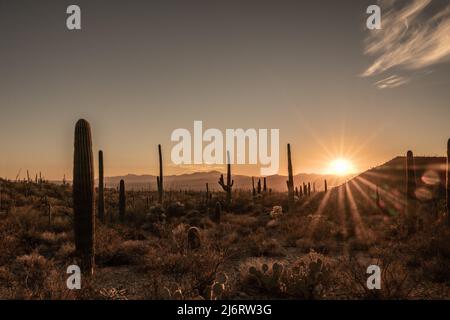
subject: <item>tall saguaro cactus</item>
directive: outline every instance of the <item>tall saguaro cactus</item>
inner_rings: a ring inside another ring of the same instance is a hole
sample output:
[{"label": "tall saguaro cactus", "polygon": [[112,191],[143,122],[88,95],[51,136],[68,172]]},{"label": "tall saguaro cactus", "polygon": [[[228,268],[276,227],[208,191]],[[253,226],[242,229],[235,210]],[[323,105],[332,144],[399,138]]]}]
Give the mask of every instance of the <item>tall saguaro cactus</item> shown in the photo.
[{"label": "tall saguaro cactus", "polygon": [[324,183],[324,191],[327,192],[328,188],[327,181],[325,178]]},{"label": "tall saguaro cactus", "polygon": [[266,193],[267,191],[267,184],[266,177],[264,177],[263,180],[263,192]]},{"label": "tall saguaro cactus", "polygon": [[120,179],[119,194],[119,217],[121,222],[123,222],[125,218],[126,208],[126,200],[125,187],[125,183],[123,179],[121,181]]},{"label": "tall saguaro cactus", "polygon": [[73,189],[74,232],[76,252],[81,262],[81,268],[85,273],[93,274],[95,261],[94,260],[95,252],[94,245],[95,241],[94,190],[94,174],[92,144],[92,138],[90,125],[86,120],[82,119],[77,122],[75,129],[74,148]]},{"label": "tall saguaro cactus", "polygon": [[159,177],[157,177],[157,182],[158,196],[159,202],[162,206],[163,200],[163,196],[164,192],[163,185],[163,168],[162,157],[161,146],[159,143],[158,147],[159,157]]},{"label": "tall saguaro cactus", "polygon": [[231,179],[231,163],[230,154],[228,150],[227,153],[227,181],[225,185],[223,174],[222,173],[218,182],[219,184],[223,189],[226,193],[226,201],[228,208],[230,208],[232,195],[232,188],[234,184],[234,180]]},{"label": "tall saguaro cactus", "polygon": [[448,139],[447,148],[447,158],[446,177],[446,197],[447,215],[448,224],[450,227],[450,139]]},{"label": "tall saguaro cactus", "polygon": [[415,196],[416,188],[416,180],[413,151],[408,150],[406,158],[406,214],[408,233],[414,232],[415,228],[415,223],[416,201],[416,194]]},{"label": "tall saguaro cactus", "polygon": [[98,217],[100,221],[105,222],[104,203],[104,175],[103,156],[103,152],[104,151],[100,150],[98,155],[99,167],[99,172],[98,193],[98,201],[97,205],[98,213]]},{"label": "tall saguaro cactus", "polygon": [[252,178],[252,195],[254,199],[256,196],[255,181],[253,175]]},{"label": "tall saguaro cactus", "polygon": [[288,180],[286,181],[288,189],[288,206],[289,212],[292,212],[294,208],[294,190],[293,171],[291,157],[291,153],[290,144],[288,144],[287,147],[288,167]]}]

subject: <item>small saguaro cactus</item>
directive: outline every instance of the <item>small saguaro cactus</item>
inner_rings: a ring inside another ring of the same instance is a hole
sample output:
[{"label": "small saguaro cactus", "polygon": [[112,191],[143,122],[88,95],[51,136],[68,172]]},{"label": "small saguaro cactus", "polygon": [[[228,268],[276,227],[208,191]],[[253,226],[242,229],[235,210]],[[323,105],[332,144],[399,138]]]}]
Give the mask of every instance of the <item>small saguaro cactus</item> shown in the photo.
[{"label": "small saguaro cactus", "polygon": [[207,184],[206,182],[206,201],[208,201],[210,197],[209,186],[208,182]]},{"label": "small saguaro cactus", "polygon": [[190,227],[187,234],[188,246],[189,249],[193,250],[197,249],[201,247],[201,243],[200,232],[198,228],[196,227]]},{"label": "small saguaro cactus", "polygon": [[414,158],[412,150],[407,152],[406,163],[406,178],[407,198],[410,199],[414,199],[415,197],[416,185],[416,180],[414,162]]},{"label": "small saguaro cactus", "polygon": [[163,184],[163,168],[162,157],[161,146],[159,143],[158,147],[159,157],[159,177],[157,177],[157,182],[158,196],[159,202],[162,206],[163,200],[164,191]]},{"label": "small saguaro cactus", "polygon": [[213,218],[214,222],[218,224],[220,224],[221,218],[221,206],[220,202],[216,202],[214,215]]},{"label": "small saguaro cactus", "polygon": [[120,179],[119,194],[119,217],[121,222],[123,222],[125,217],[126,211],[126,202],[125,183],[123,179],[121,181]]},{"label": "small saguaro cactus", "polygon": [[252,196],[254,197],[256,196],[255,181],[253,175],[252,177]]},{"label": "small saguaro cactus", "polygon": [[376,187],[376,204],[378,208],[381,208],[381,200],[379,190],[378,184]]},{"label": "small saguaro cactus", "polygon": [[98,155],[99,163],[99,171],[98,192],[98,204],[97,202],[98,217],[100,221],[105,222],[104,209],[104,177],[103,156],[103,151],[100,150]]},{"label": "small saguaro cactus", "polygon": [[304,182],[303,184],[303,192],[304,196],[307,196],[307,186]]},{"label": "small saguaro cactus", "polygon": [[311,185],[309,181],[307,185],[308,197],[311,193]]},{"label": "small saguaro cactus", "polygon": [[447,216],[448,224],[450,227],[450,139],[448,139],[447,148],[447,159],[446,178],[446,198]]},{"label": "small saguaro cactus", "polygon": [[288,204],[289,212],[293,212],[294,208],[294,188],[293,171],[291,157],[291,151],[290,144],[287,144],[287,148],[288,166],[288,180],[286,181],[288,189]]},{"label": "small saguaro cactus", "polygon": [[324,191],[327,192],[328,188],[327,181],[325,178],[324,183]]},{"label": "small saguaro cactus", "polygon": [[406,158],[406,214],[408,233],[414,232],[415,226],[416,196],[415,191],[416,193],[416,180],[414,160],[413,152],[408,150]]},{"label": "small saguaro cactus", "polygon": [[218,182],[219,184],[223,189],[226,193],[226,200],[228,208],[229,208],[231,204],[232,192],[232,188],[234,184],[234,180],[231,179],[231,165],[230,154],[228,150],[227,153],[227,181],[225,185],[223,174],[222,173]]},{"label": "small saguaro cactus", "polygon": [[49,201],[47,196],[45,196],[44,199],[44,205],[47,217],[48,217],[48,226],[51,227],[52,225],[52,210],[51,203]]},{"label": "small saguaro cactus", "polygon": [[260,177],[258,180],[257,187],[257,193],[260,194],[261,194],[262,190],[261,181]]},{"label": "small saguaro cactus", "polygon": [[95,261],[94,260],[95,252],[94,245],[95,241],[94,190],[94,174],[91,130],[90,125],[86,120],[82,119],[77,122],[75,129],[73,181],[73,200],[74,222],[74,233],[76,253],[80,260],[81,269],[88,274],[93,274]]},{"label": "small saguaro cactus", "polygon": [[263,192],[266,193],[267,191],[267,186],[266,177],[264,177],[263,180]]}]

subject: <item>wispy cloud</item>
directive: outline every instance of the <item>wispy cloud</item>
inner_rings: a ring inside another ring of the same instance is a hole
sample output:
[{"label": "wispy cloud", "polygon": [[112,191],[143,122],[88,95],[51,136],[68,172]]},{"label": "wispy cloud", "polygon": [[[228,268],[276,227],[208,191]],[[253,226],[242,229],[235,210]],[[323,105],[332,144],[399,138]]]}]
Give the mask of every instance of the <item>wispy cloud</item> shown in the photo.
[{"label": "wispy cloud", "polygon": [[[382,29],[369,31],[366,41],[365,53],[375,58],[374,62],[361,74],[366,77],[379,75],[397,69],[406,73],[423,69],[442,62],[450,61],[450,6],[448,2],[444,5],[438,5],[439,1],[425,0],[381,0],[379,4],[382,10]],[[392,75],[374,84],[381,88],[393,88],[409,82],[410,75],[400,76]]]},{"label": "wispy cloud", "polygon": [[395,75],[393,75],[386,78],[376,82],[375,84],[378,88],[383,89],[390,88],[394,88],[400,86],[409,82],[410,80],[411,79]]}]

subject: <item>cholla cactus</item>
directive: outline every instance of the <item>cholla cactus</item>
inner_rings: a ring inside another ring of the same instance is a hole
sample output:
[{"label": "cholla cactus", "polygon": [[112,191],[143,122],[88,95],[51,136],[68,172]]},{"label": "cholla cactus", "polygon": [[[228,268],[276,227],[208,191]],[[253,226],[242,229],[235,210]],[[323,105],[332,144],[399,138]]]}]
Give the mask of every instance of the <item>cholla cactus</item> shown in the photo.
[{"label": "cholla cactus", "polygon": [[273,207],[270,213],[270,217],[273,219],[276,219],[282,216],[283,214],[282,206],[273,206]]},{"label": "cholla cactus", "polygon": [[249,268],[249,273],[258,283],[261,287],[270,292],[272,292],[275,290],[281,290],[281,277],[284,269],[282,265],[278,263],[274,263],[270,271],[268,264],[263,264],[261,270],[259,270],[254,267],[253,266]]},{"label": "cholla cactus", "polygon": [[198,228],[196,227],[190,227],[187,234],[188,242],[188,248],[192,250],[193,250],[197,249],[201,247],[201,241],[200,232]]},{"label": "cholla cactus", "polygon": [[210,295],[210,299],[213,300],[217,300],[221,299],[226,289],[226,285],[228,281],[228,277],[225,273],[221,272],[217,274],[215,279],[211,287]]}]

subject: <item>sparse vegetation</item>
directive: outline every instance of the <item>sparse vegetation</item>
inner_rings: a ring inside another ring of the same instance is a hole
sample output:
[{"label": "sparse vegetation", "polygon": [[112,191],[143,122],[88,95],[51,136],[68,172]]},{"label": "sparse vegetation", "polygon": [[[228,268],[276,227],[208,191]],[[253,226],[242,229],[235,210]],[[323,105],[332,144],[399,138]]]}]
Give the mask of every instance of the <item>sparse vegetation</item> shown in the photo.
[{"label": "sparse vegetation", "polygon": [[[387,299],[450,298],[450,256],[448,219],[447,215],[448,181],[432,188],[414,177],[416,191],[411,190],[410,177],[424,175],[425,158],[415,158],[414,173],[404,157],[365,173],[340,186],[330,187],[325,180],[325,191],[311,191],[311,183],[300,185],[293,198],[292,163],[289,167],[288,192],[267,191],[268,178],[259,179],[255,191],[232,189],[231,164],[227,164],[227,178],[221,177],[219,182],[225,192],[205,191],[165,191],[162,199],[162,172],[155,191],[136,191],[121,182],[119,188],[97,188],[103,193],[105,214],[111,218],[94,228],[94,180],[90,126],[82,119],[76,126],[73,187],[68,183],[57,185],[39,179],[13,182],[1,179],[0,242],[0,298],[13,299],[249,299],[257,298],[290,299]],[[76,292],[66,289],[66,267],[81,262],[84,270],[92,271],[95,257],[96,274],[83,279],[82,290]],[[431,198],[415,198],[415,230],[408,229],[410,216],[403,214],[405,198],[422,188],[430,188]],[[382,290],[368,290],[366,269],[370,264],[380,265]],[[447,199],[442,191],[447,188]],[[226,210],[222,210],[222,203],[226,204]]]}]

